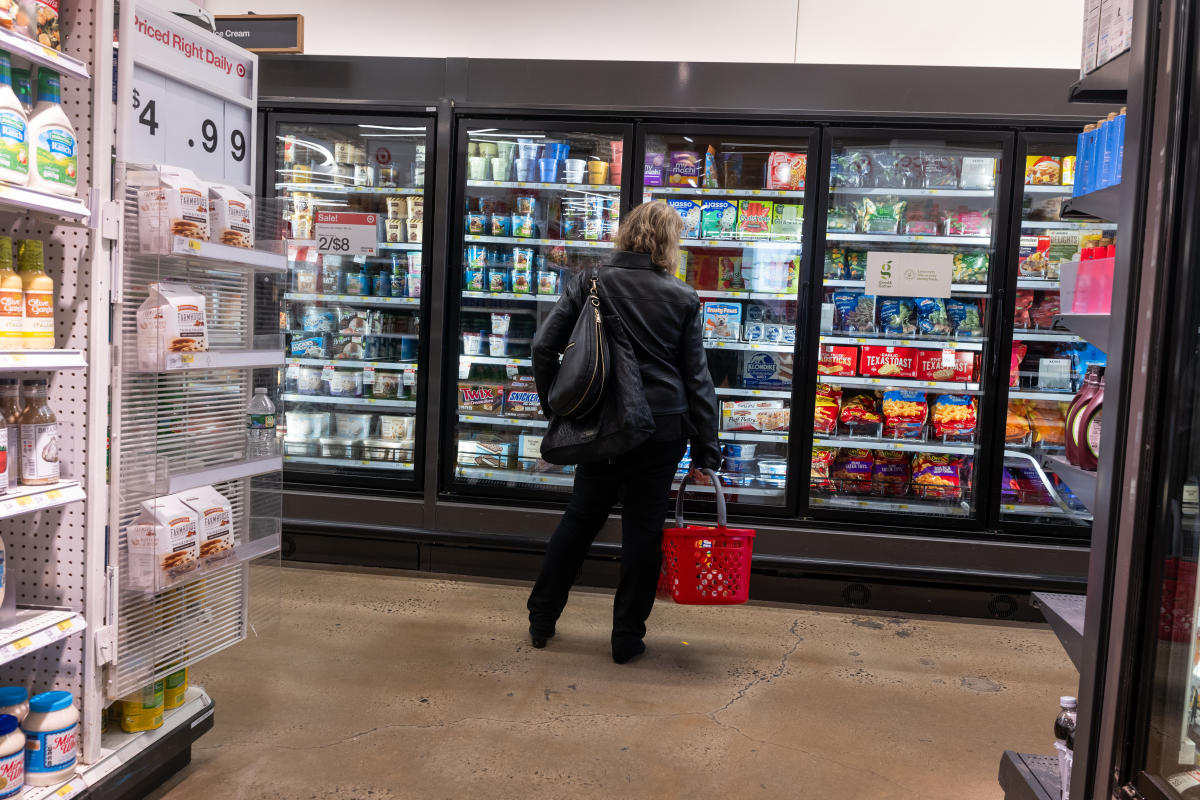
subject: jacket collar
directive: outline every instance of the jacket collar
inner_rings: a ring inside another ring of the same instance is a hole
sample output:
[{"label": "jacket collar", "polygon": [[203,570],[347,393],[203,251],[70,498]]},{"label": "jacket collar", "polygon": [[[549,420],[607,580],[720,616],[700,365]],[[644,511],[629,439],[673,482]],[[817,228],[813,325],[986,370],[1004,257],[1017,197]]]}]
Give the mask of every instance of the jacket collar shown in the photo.
[{"label": "jacket collar", "polygon": [[607,262],[609,266],[631,269],[655,269],[649,254],[641,253],[635,253],[627,251],[614,251]]}]

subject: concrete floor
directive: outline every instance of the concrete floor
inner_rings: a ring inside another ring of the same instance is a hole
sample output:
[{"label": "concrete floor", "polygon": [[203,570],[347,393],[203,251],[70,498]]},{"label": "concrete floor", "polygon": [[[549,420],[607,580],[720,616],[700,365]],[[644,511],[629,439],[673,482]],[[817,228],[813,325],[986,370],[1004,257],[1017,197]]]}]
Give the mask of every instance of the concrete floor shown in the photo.
[{"label": "concrete floor", "polygon": [[965,800],[1001,798],[995,775],[1003,749],[1050,753],[1058,695],[1075,691],[1077,675],[1047,626],[869,614],[773,605],[709,609],[659,603],[651,620],[647,655],[627,666],[614,665],[607,651],[611,594],[578,589],[547,650],[528,646],[524,608],[527,585],[459,580],[407,573],[283,568],[282,621],[278,637],[242,644],[194,668],[193,679],[216,699],[216,727],[193,747],[193,763],[153,797],[165,800],[270,798],[276,800],[431,798],[573,798],[826,797],[842,799]]}]

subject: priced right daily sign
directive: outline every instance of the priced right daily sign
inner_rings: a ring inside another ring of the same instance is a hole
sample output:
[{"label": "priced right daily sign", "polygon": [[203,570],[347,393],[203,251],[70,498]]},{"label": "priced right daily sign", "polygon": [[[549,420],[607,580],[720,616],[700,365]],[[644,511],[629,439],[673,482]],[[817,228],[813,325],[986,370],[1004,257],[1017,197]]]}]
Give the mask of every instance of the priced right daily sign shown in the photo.
[{"label": "priced right daily sign", "polygon": [[865,293],[883,296],[949,298],[951,294],[953,267],[953,255],[945,253],[917,253],[868,251],[865,278]]}]

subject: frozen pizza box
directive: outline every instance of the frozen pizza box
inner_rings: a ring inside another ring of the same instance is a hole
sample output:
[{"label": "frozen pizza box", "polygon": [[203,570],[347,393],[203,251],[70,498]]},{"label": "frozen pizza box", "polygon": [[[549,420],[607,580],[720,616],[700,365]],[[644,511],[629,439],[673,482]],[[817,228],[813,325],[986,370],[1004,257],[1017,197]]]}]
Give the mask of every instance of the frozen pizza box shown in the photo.
[{"label": "frozen pizza box", "polygon": [[864,345],[860,349],[859,373],[864,376],[872,376],[902,378],[916,378],[917,348],[899,347],[869,346]]},{"label": "frozen pizza box", "polygon": [[831,375],[853,376],[857,374],[858,358],[859,354],[857,346],[821,345],[818,366],[818,374]]}]

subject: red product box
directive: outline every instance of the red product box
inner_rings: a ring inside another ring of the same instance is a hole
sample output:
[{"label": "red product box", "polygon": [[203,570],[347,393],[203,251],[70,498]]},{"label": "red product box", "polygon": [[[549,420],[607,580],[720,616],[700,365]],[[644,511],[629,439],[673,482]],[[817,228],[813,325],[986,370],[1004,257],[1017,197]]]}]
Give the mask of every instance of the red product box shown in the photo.
[{"label": "red product box", "polygon": [[969,351],[953,350],[953,362],[948,362],[944,350],[920,350],[917,362],[916,377],[921,380],[938,381],[971,382],[975,380],[975,354]]},{"label": "red product box", "polygon": [[859,352],[857,347],[851,346],[821,345],[818,367],[818,373],[824,375],[832,375],[853,376],[857,374],[858,358]]},{"label": "red product box", "polygon": [[899,347],[867,346],[860,347],[859,371],[861,375],[900,378],[915,378],[919,351],[915,348]]}]

